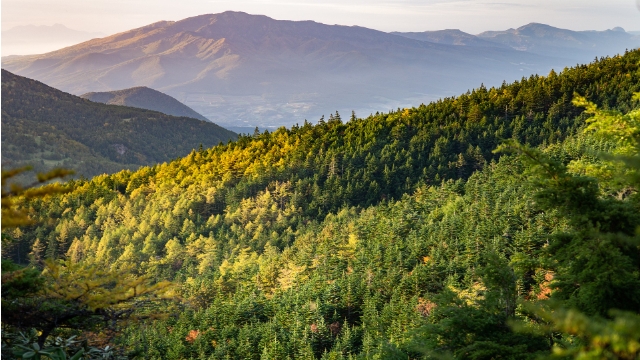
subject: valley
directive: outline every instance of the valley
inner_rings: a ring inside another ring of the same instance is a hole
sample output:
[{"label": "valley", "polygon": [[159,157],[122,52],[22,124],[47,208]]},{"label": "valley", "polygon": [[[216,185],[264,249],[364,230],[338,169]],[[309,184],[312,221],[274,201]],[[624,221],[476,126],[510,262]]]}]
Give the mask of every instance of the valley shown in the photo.
[{"label": "valley", "polygon": [[[527,25],[517,30],[466,36],[472,43],[441,41],[436,38],[398,33],[386,33],[366,28],[329,25],[308,21],[284,21],[238,12],[226,12],[193,17],[178,21],[165,21],[39,55],[3,58],[2,67],[21,76],[33,78],[56,88],[78,95],[88,92],[112,91],[144,85],[172,96],[223,127],[275,128],[318,119],[333,112],[348,113],[354,110],[360,116],[411,106],[464,92],[484,82],[485,86],[499,86],[503,80],[511,82],[534,73],[543,74],[582,62],[591,61],[595,56],[612,55],[640,46],[640,38],[622,31],[574,32],[536,24]],[[564,47],[571,48],[570,52],[558,52]]]}]

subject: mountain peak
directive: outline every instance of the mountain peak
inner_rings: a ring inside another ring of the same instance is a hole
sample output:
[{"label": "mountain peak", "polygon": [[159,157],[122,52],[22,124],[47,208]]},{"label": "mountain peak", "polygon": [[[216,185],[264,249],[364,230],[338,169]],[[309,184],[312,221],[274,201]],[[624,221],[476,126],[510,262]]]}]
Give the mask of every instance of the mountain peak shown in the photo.
[{"label": "mountain peak", "polygon": [[536,23],[531,23],[515,29],[510,29],[503,31],[489,31],[481,33],[477,36],[488,41],[501,43],[518,50],[532,52],[545,55],[564,58],[573,53],[581,54],[586,61],[588,55],[597,56],[603,54],[615,54],[623,52],[625,48],[637,48],[640,42],[633,39],[633,35],[626,33],[621,27],[615,30],[597,31],[576,31],[554,27],[546,24]]},{"label": "mountain peak", "polygon": [[[2,69],[2,130],[13,135],[2,139],[2,164],[12,162],[12,166],[33,165],[38,172],[45,172],[54,167],[61,166],[75,170],[78,175],[90,176],[167,161],[178,156],[184,156],[201,144],[206,148],[236,138],[235,134],[211,122],[198,120],[191,117],[179,117],[166,115],[160,112],[122,106],[110,106],[86,100],[50,87],[40,82],[16,75]],[[160,93],[148,88],[139,88],[126,91]],[[41,137],[42,141],[24,140]]]},{"label": "mountain peak", "polygon": [[172,97],[163,93],[145,86],[139,86],[120,90],[104,92],[89,92],[80,96],[91,101],[114,105],[127,106],[162,112],[168,115],[189,117],[205,121],[209,120],[189,107]]},{"label": "mountain peak", "polygon": [[445,29],[445,30],[417,32],[393,32],[392,34],[398,35],[412,39],[429,42],[450,45],[457,45],[481,47],[494,47],[505,48],[507,47],[497,43],[489,42],[471,34],[466,33],[458,29]]},{"label": "mountain peak", "polygon": [[518,30],[526,29],[528,28],[547,29],[551,29],[562,30],[560,29],[547,24],[534,22],[532,22],[525,25],[519,27]]},{"label": "mountain peak", "polygon": [[518,28],[515,33],[523,35],[541,38],[542,37],[567,37],[572,36],[577,32],[570,30],[557,28],[546,24],[536,23],[532,23],[525,25]]},{"label": "mountain peak", "polygon": [[[593,52],[608,53],[581,40],[589,35],[563,30],[573,36],[582,36],[579,42],[567,37],[521,35],[502,31],[495,39],[476,36],[454,29],[416,33],[387,33],[368,28],[323,24],[311,21],[287,21],[241,12],[229,11],[221,13],[200,15],[176,21],[163,21],[100,39],[95,39],[47,54],[19,58],[3,59],[3,67],[26,76],[32,76],[74,94],[146,86],[175,97],[215,122],[231,126],[247,126],[292,125],[304,118],[311,119],[334,110],[369,113],[406,104],[407,99],[417,97],[426,101],[456,89],[465,89],[488,78],[516,79],[527,73],[547,73],[553,67],[559,68],[576,62],[566,50],[567,46],[584,51],[587,61],[593,58]],[[533,23],[519,30],[551,32],[552,27]],[[615,45],[616,53],[630,47],[626,44]],[[571,57],[571,61],[558,61],[562,57]],[[610,44],[602,39],[597,44]],[[548,53],[555,58],[544,58]]]}]

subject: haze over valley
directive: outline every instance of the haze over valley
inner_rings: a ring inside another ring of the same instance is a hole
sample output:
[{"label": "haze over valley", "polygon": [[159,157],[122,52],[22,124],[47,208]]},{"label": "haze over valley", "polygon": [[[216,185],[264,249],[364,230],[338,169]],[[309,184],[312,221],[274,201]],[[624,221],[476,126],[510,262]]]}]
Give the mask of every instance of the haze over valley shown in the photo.
[{"label": "haze over valley", "polygon": [[411,106],[464,92],[483,83],[487,86],[500,85],[503,80],[510,82],[535,73],[546,74],[553,68],[557,70],[607,54],[612,55],[640,46],[640,37],[620,29],[597,32],[575,32],[538,24],[502,31],[485,32],[476,36],[453,30],[419,33],[388,33],[365,28],[322,24],[310,21],[278,21],[265,16],[234,12],[190,17],[180,21],[163,21],[114,35],[89,41],[41,55],[2,58],[2,68],[74,94],[118,90],[144,85],[174,97],[215,123],[233,130],[247,132],[255,126],[268,127],[288,126],[308,120],[313,122],[337,110],[344,115],[350,115],[352,110],[361,115]]}]

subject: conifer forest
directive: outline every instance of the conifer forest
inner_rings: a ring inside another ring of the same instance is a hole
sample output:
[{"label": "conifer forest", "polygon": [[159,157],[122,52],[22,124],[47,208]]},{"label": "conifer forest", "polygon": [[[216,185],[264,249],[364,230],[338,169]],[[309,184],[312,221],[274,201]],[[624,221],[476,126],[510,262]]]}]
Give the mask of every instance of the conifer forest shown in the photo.
[{"label": "conifer forest", "polygon": [[[484,86],[427,104],[364,117],[336,112],[313,122],[237,136],[211,147],[195,145],[187,155],[160,162],[87,178],[69,178],[65,169],[38,175],[25,166],[2,171],[2,357],[29,359],[623,359],[640,359],[640,88],[640,50],[633,50],[617,56],[596,58],[593,62],[492,87]],[[12,183],[16,177],[30,179],[33,185]]]}]

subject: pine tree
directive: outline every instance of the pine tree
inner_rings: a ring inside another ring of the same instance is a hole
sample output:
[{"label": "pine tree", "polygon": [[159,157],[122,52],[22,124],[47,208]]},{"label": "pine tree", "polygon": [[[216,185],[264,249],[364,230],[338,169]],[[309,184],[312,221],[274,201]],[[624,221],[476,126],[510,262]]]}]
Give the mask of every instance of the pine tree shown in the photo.
[{"label": "pine tree", "polygon": [[45,255],[46,246],[43,243],[39,238],[36,238],[36,239],[32,246],[32,250],[29,254],[30,257],[34,263],[35,264],[40,264],[44,261]]}]

